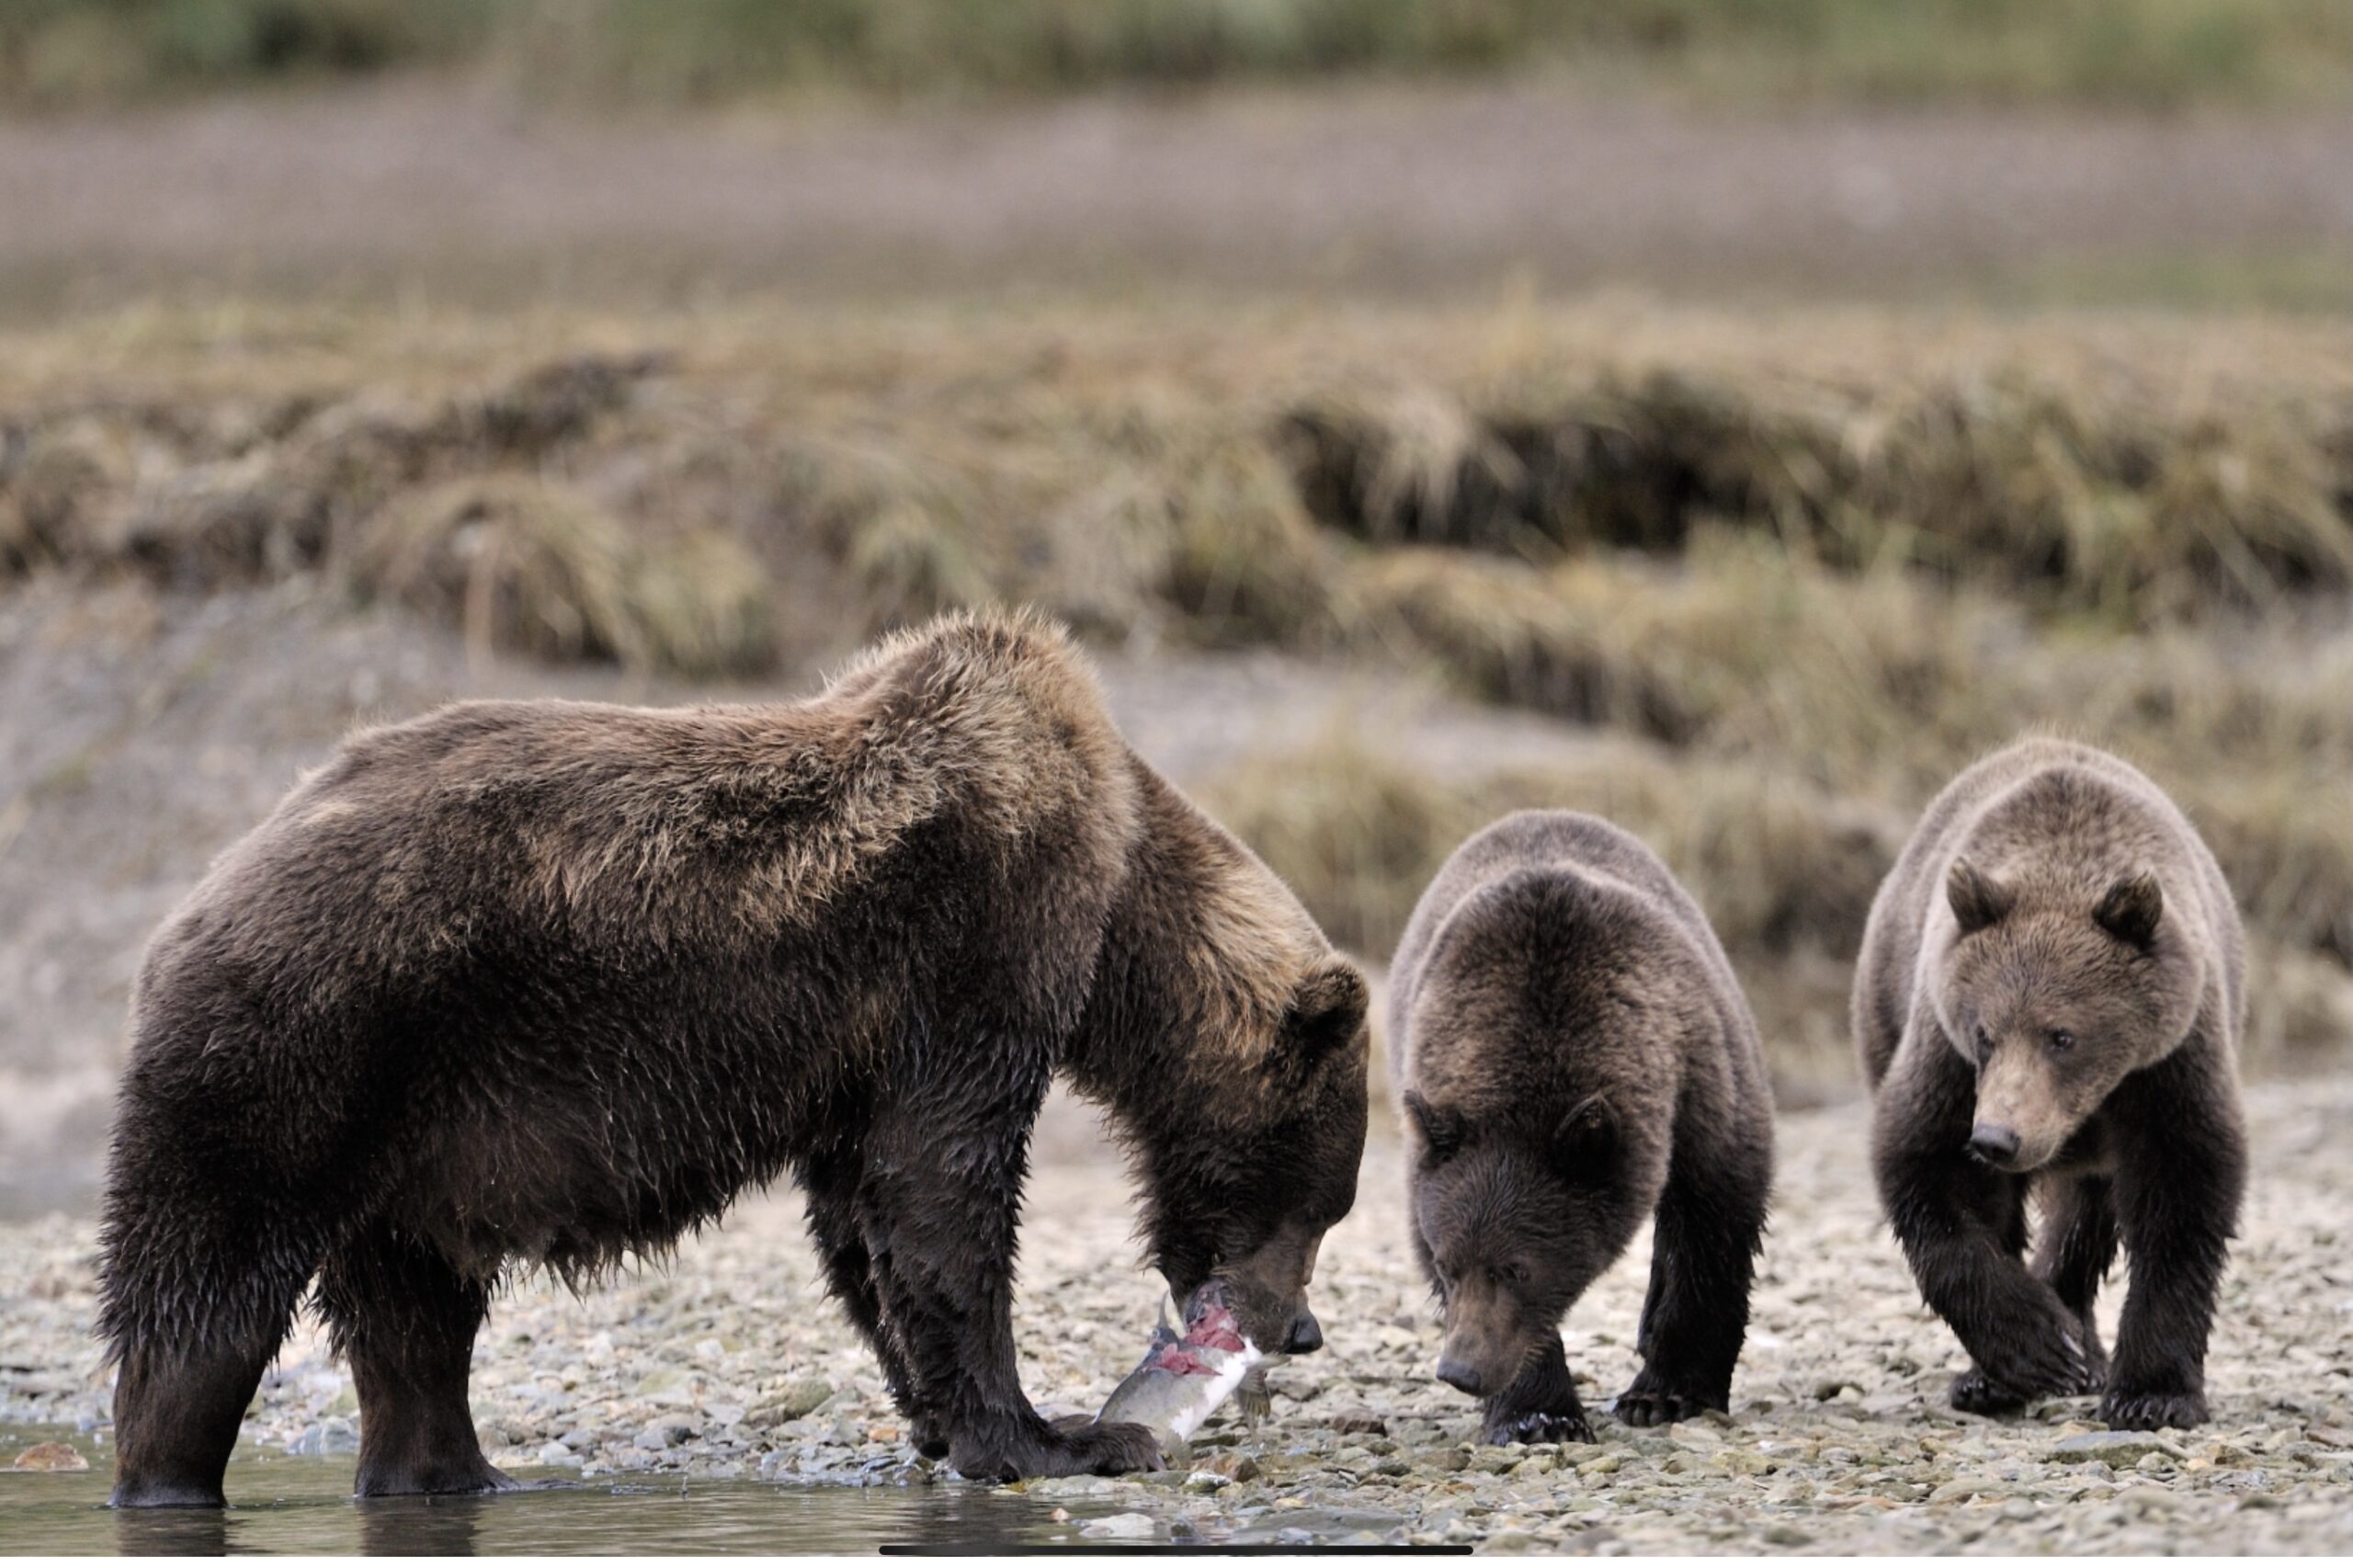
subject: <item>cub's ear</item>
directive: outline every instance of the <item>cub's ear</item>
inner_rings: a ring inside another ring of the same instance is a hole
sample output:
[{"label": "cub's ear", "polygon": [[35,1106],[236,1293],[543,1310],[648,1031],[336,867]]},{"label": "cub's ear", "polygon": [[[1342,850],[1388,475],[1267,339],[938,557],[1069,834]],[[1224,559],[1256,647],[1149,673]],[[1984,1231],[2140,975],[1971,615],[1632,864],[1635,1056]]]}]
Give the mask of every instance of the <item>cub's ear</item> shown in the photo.
[{"label": "cub's ear", "polygon": [[1294,994],[1278,1047],[1284,1059],[1282,1066],[1292,1076],[1302,1080],[1334,1054],[1352,1045],[1361,1037],[1369,1006],[1368,984],[1352,961],[1333,954],[1311,969]]},{"label": "cub's ear", "polygon": [[1952,862],[1947,880],[1947,897],[1963,936],[1978,932],[2000,921],[2011,911],[2015,893],[1983,873],[1965,858],[1957,858]]},{"label": "cub's ear", "polygon": [[1436,1108],[1415,1091],[1406,1090],[1403,1097],[1404,1106],[1421,1138],[1427,1165],[1435,1166],[1454,1156],[1468,1140],[1468,1124],[1460,1109]]},{"label": "cub's ear", "polygon": [[1579,1103],[1564,1116],[1552,1135],[1552,1153],[1556,1167],[1570,1177],[1580,1179],[1605,1176],[1620,1146],[1620,1125],[1613,1106],[1601,1095],[1593,1095]]},{"label": "cub's ear", "polygon": [[2136,948],[2146,949],[2152,944],[2162,916],[2164,901],[2160,884],[2153,871],[2143,869],[2132,875],[2120,879],[2107,890],[2094,912],[2095,922],[2119,940]]}]

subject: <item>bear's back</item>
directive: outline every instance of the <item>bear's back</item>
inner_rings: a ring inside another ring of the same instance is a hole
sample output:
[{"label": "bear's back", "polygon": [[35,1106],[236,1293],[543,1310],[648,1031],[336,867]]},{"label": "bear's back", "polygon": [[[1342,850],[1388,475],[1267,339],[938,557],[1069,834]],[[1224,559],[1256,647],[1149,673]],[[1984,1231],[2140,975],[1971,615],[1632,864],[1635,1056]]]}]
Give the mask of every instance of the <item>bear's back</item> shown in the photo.
[{"label": "bear's back", "polygon": [[[1751,1017],[1728,959],[1699,905],[1643,842],[1605,819],[1568,811],[1524,811],[1503,818],[1460,846],[1422,896],[1400,945],[1389,976],[1388,1032],[1392,1081],[1401,1089],[1420,1084],[1429,1064],[1418,1059],[1415,1017],[1422,1006],[1459,1007],[1462,1000],[1431,994],[1437,970],[1507,953],[1528,936],[1527,924],[1548,910],[1564,930],[1578,926],[1620,935],[1642,954],[1642,964],[1677,1010],[1692,1009],[1707,1015],[1735,1094],[1764,1093],[1761,1051]],[[1618,1073],[1680,1074],[1677,1063],[1598,1062],[1582,1065],[1607,1077]],[[1551,1072],[1553,1064],[1530,1061],[1508,1064],[1534,1083]]]}]

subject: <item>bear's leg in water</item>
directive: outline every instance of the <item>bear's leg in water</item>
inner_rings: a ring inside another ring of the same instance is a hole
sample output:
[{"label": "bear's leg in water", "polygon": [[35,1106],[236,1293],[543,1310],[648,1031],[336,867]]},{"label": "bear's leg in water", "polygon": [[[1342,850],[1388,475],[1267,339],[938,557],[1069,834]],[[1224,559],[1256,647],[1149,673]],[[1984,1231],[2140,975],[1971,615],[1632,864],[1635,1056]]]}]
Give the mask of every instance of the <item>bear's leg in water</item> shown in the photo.
[{"label": "bear's leg in water", "polygon": [[2097,1292],[2117,1254],[2119,1236],[2111,1184],[2106,1176],[2044,1176],[2037,1178],[2036,1189],[2042,1212],[2032,1271],[2046,1281],[2080,1322],[2088,1382],[2097,1387],[2105,1381],[2108,1358],[2100,1342],[2095,1310]]},{"label": "bear's leg in water", "polygon": [[1634,1426],[1671,1424],[1709,1409],[1728,1410],[1731,1381],[1745,1340],[1756,1257],[1764,1229],[1770,1165],[1770,1127],[1762,1118],[1733,1131],[1685,1131],[1695,1119],[1678,1119],[1678,1137],[1655,1218],[1651,1276],[1636,1342],[1644,1365],[1614,1406],[1619,1418]]},{"label": "bear's leg in water", "polygon": [[1047,1051],[975,1049],[957,1051],[910,1050],[908,1056],[928,1067],[921,1077],[900,1085],[866,1140],[866,1170],[859,1186],[861,1216],[883,1321],[896,1332],[909,1362],[916,1406],[935,1417],[956,1471],[974,1478],[1031,1477],[1148,1469],[1159,1463],[1157,1442],[1144,1426],[1092,1425],[1058,1432],[1039,1415],[1020,1388],[1011,1324],[1014,1259],[1029,1138],[1051,1074]]},{"label": "bear's leg in water", "polygon": [[488,1311],[488,1286],[458,1271],[437,1249],[379,1222],[367,1227],[331,1253],[321,1275],[318,1300],[336,1349],[348,1360],[359,1403],[361,1442],[355,1490],[359,1496],[486,1492],[512,1485],[482,1453],[466,1398],[472,1341]]},{"label": "bear's leg in water", "polygon": [[1488,1443],[1592,1442],[1592,1428],[1570,1372],[1557,1328],[1543,1336],[1534,1356],[1509,1385],[1483,1403],[1483,1438]]},{"label": "bear's leg in water", "polygon": [[134,1080],[120,1120],[135,1129],[135,1154],[118,1153],[102,1228],[102,1330],[119,1368],[114,1399],[116,1479],[110,1503],[120,1507],[223,1505],[223,1473],[259,1380],[281,1344],[322,1248],[313,1225],[242,1190],[241,1173],[227,1173],[183,1137],[188,1124],[143,1101]]},{"label": "bear's leg in water", "polygon": [[1975,1077],[1948,1044],[1914,1049],[1907,1041],[1879,1094],[1874,1122],[1873,1162],[1882,1205],[1927,1304],[1949,1325],[1975,1363],[1951,1388],[1956,1407],[1971,1410],[2007,1409],[2045,1394],[2089,1392],[2086,1355],[2075,1316],[2050,1285],[2024,1267],[2025,1224],[2020,1177],[1989,1168],[1965,1150],[1974,1113]]},{"label": "bear's leg in water", "polygon": [[2131,1277],[2100,1416],[2115,1428],[2195,1427],[2208,1419],[2204,1364],[2220,1282],[2244,1198],[2247,1159],[2245,1133],[2223,1059],[2192,1041],[2158,1064],[2130,1077],[2109,1100],[2116,1156],[2118,1209]]},{"label": "bear's leg in water", "polygon": [[918,1451],[934,1460],[948,1457],[947,1442],[937,1423],[917,1401],[914,1372],[897,1335],[884,1319],[871,1257],[863,1233],[861,1215],[865,1207],[859,1189],[865,1165],[854,1138],[807,1162],[802,1173],[810,1233],[825,1268],[830,1290],[877,1358],[894,1404],[910,1425],[911,1439]]}]

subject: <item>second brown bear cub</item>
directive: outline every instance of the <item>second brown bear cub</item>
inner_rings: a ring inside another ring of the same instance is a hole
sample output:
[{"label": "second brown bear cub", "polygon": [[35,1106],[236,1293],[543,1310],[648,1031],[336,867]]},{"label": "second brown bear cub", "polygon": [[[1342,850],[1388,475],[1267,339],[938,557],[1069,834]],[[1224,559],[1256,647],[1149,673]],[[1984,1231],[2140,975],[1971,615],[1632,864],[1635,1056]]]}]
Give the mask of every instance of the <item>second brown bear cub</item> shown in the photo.
[{"label": "second brown bear cub", "polygon": [[[1934,801],[1875,902],[1867,928],[1852,1007],[1859,1048],[1875,1095],[1874,1161],[1881,1199],[1927,1302],[1950,1324],[1975,1364],[1951,1385],[1955,1406],[1980,1413],[2014,1409],[2040,1395],[2103,1391],[2102,1419],[2120,1427],[2194,1426],[2208,1417],[2202,1370],[2219,1282],[2244,1189],[2246,1151],[2234,1066],[2245,991],[2243,936],[2233,895],[2211,851],[2158,786],[2119,758],[2087,746],[2039,738],[2011,746],[1962,772]],[[2132,1255],[2114,1364],[2105,1363],[2093,1318],[2094,1297],[2120,1242]],[[2034,1264],[2024,1262],[2029,1196],[2044,1212]]]},{"label": "second brown bear cub", "polygon": [[1446,1311],[1439,1378],[1482,1400],[1488,1442],[1591,1440],[1592,1431],[1564,1358],[1558,1326],[1567,1310],[1627,1246],[1644,1217],[1656,1216],[1651,1276],[1636,1343],[1645,1364],[1615,1407],[1630,1426],[1661,1425],[1726,1404],[1743,1338],[1771,1176],[1771,1105],[1756,1030],[1726,957],[1698,906],[1648,847],[1602,819],[1567,812],[1525,812],[1494,824],[1458,848],[1418,903],[1392,965],[1388,1039],[1413,1147],[1411,1211],[1415,1251]]}]

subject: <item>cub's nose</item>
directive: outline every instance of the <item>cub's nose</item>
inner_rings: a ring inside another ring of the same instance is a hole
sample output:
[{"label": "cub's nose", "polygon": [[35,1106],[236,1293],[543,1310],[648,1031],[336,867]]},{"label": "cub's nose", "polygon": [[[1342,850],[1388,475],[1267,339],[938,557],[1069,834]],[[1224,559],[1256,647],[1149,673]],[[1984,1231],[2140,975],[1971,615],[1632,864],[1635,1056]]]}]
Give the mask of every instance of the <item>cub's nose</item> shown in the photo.
[{"label": "cub's nose", "polygon": [[1450,1358],[1442,1358],[1438,1367],[1436,1375],[1443,1381],[1468,1395],[1478,1396],[1482,1392],[1482,1380],[1474,1368]]},{"label": "cub's nose", "polygon": [[1972,1129],[1969,1143],[1970,1152],[1983,1162],[1998,1168],[2006,1168],[2015,1161],[2020,1147],[2020,1139],[2015,1130],[2000,1125],[1979,1122]]},{"label": "cub's nose", "polygon": [[1302,1311],[1289,1324],[1284,1346],[1285,1354],[1302,1355],[1319,1350],[1324,1343],[1319,1323],[1311,1312]]}]

